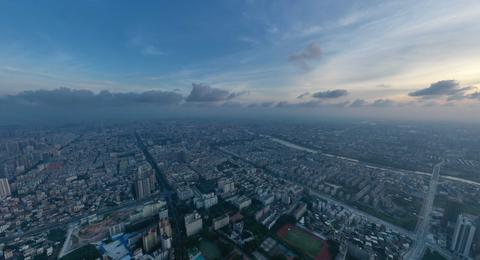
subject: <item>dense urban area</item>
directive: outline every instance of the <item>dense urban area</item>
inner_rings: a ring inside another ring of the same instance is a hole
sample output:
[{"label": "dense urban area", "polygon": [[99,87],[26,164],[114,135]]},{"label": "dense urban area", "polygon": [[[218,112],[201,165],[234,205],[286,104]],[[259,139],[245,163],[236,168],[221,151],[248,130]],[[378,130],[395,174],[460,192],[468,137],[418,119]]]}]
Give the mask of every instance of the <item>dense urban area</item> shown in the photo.
[{"label": "dense urban area", "polygon": [[116,124],[71,125],[59,127],[38,127],[0,126],[0,259],[260,259],[480,259],[480,130],[479,126],[394,122],[262,122],[256,121],[183,120]]}]

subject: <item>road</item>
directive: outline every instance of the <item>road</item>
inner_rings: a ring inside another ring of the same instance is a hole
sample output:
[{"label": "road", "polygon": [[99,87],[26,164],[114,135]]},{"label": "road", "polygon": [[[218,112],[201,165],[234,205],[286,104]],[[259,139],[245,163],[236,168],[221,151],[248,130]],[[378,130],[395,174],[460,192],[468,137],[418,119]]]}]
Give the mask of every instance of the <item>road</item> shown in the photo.
[{"label": "road", "polygon": [[[178,212],[176,206],[178,201],[176,196],[169,196],[165,199],[167,199],[170,221],[171,219],[171,224],[174,230],[173,242],[175,254],[175,259],[188,259],[188,255],[186,250],[184,246],[186,243],[186,238],[181,226],[183,224],[182,217]],[[161,170],[158,166],[157,163],[146,147],[138,133],[135,133],[138,145],[143,152],[147,160],[155,171],[157,179],[157,182],[162,190],[162,191],[167,192],[170,194],[174,194],[164,175]]]},{"label": "road", "polygon": [[[416,235],[414,233],[403,228],[395,225],[391,223],[378,218],[337,200],[330,197],[311,190],[310,188],[304,185],[297,183],[292,182],[288,180],[281,178],[286,182],[291,184],[295,184],[301,186],[307,190],[310,190],[310,193],[315,196],[322,199],[334,204],[339,205],[345,208],[358,215],[367,219],[373,223],[380,223],[384,225],[388,228],[394,231],[404,235],[413,239]],[[248,163],[256,167],[260,167],[255,163],[232,152],[218,146],[218,150],[219,150],[225,153],[236,157],[247,163]],[[274,174],[267,170],[265,170],[269,173]],[[277,177],[279,176],[274,176]]]},{"label": "road", "polygon": [[414,245],[410,252],[405,255],[404,259],[421,259],[425,251],[427,244],[427,235],[429,234],[431,218],[431,214],[433,207],[435,197],[437,190],[438,182],[440,175],[440,169],[444,162],[442,162],[435,165],[433,169],[432,175],[429,186],[428,193],[426,194],[422,208],[418,217],[418,220],[416,228]]},{"label": "road", "polygon": [[374,165],[354,159],[325,153],[295,144],[285,140],[266,135],[260,135],[285,146],[295,149],[301,150],[312,153],[319,153],[323,155],[353,162],[366,164],[366,167],[400,173],[424,175],[427,176],[431,176],[428,193],[424,201],[418,220],[415,233],[403,229],[392,224],[376,218],[335,200],[318,193],[316,195],[335,203],[343,205],[360,215],[364,216],[371,220],[379,221],[386,226],[403,234],[407,235],[415,240],[414,247],[405,255],[404,259],[420,259],[428,246],[433,250],[438,252],[448,259],[452,257],[451,253],[449,251],[434,244],[429,243],[426,238],[429,232],[431,218],[431,214],[435,197],[437,190],[438,182],[440,178],[464,183],[473,185],[480,186],[480,183],[460,178],[449,176],[440,176],[440,170],[444,162],[439,163],[435,165],[431,174],[423,172],[400,169],[385,168],[385,167]]},{"label": "road", "polygon": [[156,172],[157,182],[162,190],[163,191],[147,198],[140,200],[129,201],[117,206],[105,208],[92,212],[87,213],[77,216],[71,217],[66,220],[57,222],[53,222],[41,227],[35,228],[23,233],[11,236],[0,238],[0,243],[7,243],[15,240],[16,238],[36,235],[59,227],[76,224],[83,218],[93,214],[102,215],[130,208],[137,207],[145,202],[162,198],[167,201],[169,208],[169,213],[171,220],[171,224],[175,231],[174,242],[176,246],[175,251],[177,259],[187,259],[187,252],[181,248],[186,238],[185,238],[180,226],[183,223],[179,217],[177,210],[175,206],[177,200],[176,196],[172,196],[174,193],[158,167],[155,161],[142,141],[138,134],[135,134],[137,139],[137,143],[148,161]]},{"label": "road", "polygon": [[[429,243],[426,238],[429,232],[431,217],[431,212],[433,208],[433,204],[437,190],[439,178],[480,186],[480,183],[450,176],[440,176],[440,171],[441,167],[444,163],[443,161],[435,165],[431,174],[422,172],[399,169],[385,168],[381,166],[372,165],[358,160],[341,156],[324,153],[320,151],[311,149],[294,143],[267,135],[259,135],[268,138],[273,141],[288,147],[312,153],[319,153],[323,155],[353,162],[366,164],[366,167],[395,172],[431,176],[428,193],[426,197],[419,216],[415,233],[409,231],[382,220],[328,197],[318,193],[313,192],[316,196],[341,205],[366,218],[383,224],[391,229],[408,236],[415,241],[414,246],[410,251],[405,254],[404,259],[421,259],[426,248],[429,247],[433,250],[438,252],[448,259],[452,257],[449,251],[436,245]],[[255,135],[253,132],[249,134]]]},{"label": "road", "polygon": [[59,259],[63,257],[65,255],[71,252],[72,240],[72,234],[74,230],[75,226],[71,225],[68,225],[68,229],[67,231],[66,238],[62,247],[62,248],[59,253],[57,259]]}]

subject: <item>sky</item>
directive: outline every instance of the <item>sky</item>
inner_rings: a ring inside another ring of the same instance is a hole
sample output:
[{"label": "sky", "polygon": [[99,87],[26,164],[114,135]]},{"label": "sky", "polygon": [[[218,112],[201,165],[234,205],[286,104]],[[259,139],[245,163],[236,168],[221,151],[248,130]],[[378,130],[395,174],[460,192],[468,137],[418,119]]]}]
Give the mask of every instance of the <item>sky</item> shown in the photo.
[{"label": "sky", "polygon": [[338,1],[334,0],[290,1],[233,0],[213,1],[97,1],[19,1],[0,1],[0,108],[9,111],[37,110],[48,106],[53,112],[69,106],[109,109],[128,106],[171,107],[182,109],[197,107],[214,110],[230,108],[286,110],[331,111],[352,115],[365,114],[394,115],[455,118],[474,120],[480,107],[480,2],[463,0],[387,1]]}]

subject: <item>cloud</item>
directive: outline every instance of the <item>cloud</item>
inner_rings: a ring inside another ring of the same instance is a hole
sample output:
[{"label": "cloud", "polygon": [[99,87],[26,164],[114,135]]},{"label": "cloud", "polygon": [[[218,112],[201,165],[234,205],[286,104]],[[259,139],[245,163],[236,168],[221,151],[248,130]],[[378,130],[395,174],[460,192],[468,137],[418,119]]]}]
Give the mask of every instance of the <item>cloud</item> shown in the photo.
[{"label": "cloud", "polygon": [[383,84],[380,84],[375,86],[378,88],[391,88],[391,85]]},{"label": "cloud", "polygon": [[248,93],[247,91],[237,92],[230,92],[226,90],[211,87],[207,85],[196,83],[192,83],[192,89],[190,93],[185,100],[188,102],[215,102],[226,101]]},{"label": "cloud", "polygon": [[267,102],[256,103],[252,103],[248,105],[248,108],[269,108],[274,106],[275,104],[275,102],[271,101],[265,101]]},{"label": "cloud", "polygon": [[396,105],[396,102],[392,100],[388,99],[376,99],[371,105],[375,107],[391,107]]},{"label": "cloud", "polygon": [[166,91],[157,91],[155,90],[137,93],[133,92],[123,93],[114,93],[107,91],[103,91],[97,94],[89,90],[79,90],[67,88],[59,88],[51,90],[42,90],[24,91],[14,95],[4,96],[1,101],[5,104],[28,106],[42,106],[89,107],[122,106],[146,104],[165,105],[171,105],[180,103],[184,98],[178,93]]},{"label": "cloud", "polygon": [[150,56],[163,56],[167,55],[167,53],[163,51],[162,51],[154,44],[139,35],[136,36],[131,38],[130,41],[131,45],[135,46],[135,47],[140,49],[140,51],[143,55]]},{"label": "cloud", "polygon": [[368,105],[368,102],[362,99],[357,99],[353,101],[350,105],[350,107],[363,107]]},{"label": "cloud", "polygon": [[349,107],[351,103],[350,101],[346,101],[334,103],[325,103],[321,101],[323,100],[309,100],[309,101],[294,103],[290,103],[286,101],[282,101],[277,103],[275,107],[280,108],[344,108]]},{"label": "cloud", "polygon": [[275,102],[269,101],[265,102],[258,104],[261,106],[259,107],[263,107],[266,108],[271,107],[275,105]]},{"label": "cloud", "polygon": [[464,92],[472,88],[468,87],[461,88],[458,82],[454,80],[443,80],[431,84],[429,87],[425,88],[407,94],[412,97],[430,98],[435,97],[446,96],[450,96],[451,99],[460,99],[464,97]]},{"label": "cloud", "polygon": [[310,108],[318,107],[322,105],[321,101],[319,100],[313,100],[309,101],[303,102],[292,104],[290,105],[293,107]]},{"label": "cloud", "polygon": [[222,107],[231,108],[240,108],[245,107],[245,104],[240,102],[232,101],[228,101],[226,102],[221,105]]},{"label": "cloud", "polygon": [[257,45],[261,43],[260,42],[258,39],[252,37],[246,36],[242,36],[238,38],[239,41],[253,45]]},{"label": "cloud", "polygon": [[282,101],[278,102],[275,106],[275,107],[280,108],[282,108],[290,106],[290,105],[291,104],[286,101]]},{"label": "cloud", "polygon": [[466,96],[470,99],[479,99],[480,101],[480,92],[476,91],[478,92],[475,92]]},{"label": "cloud", "polygon": [[156,47],[152,45],[147,45],[149,46],[144,46],[142,49],[142,54],[146,55],[155,56],[163,56],[167,55],[167,53],[160,50]]},{"label": "cloud", "polygon": [[312,61],[317,60],[321,58],[321,50],[319,46],[315,43],[311,42],[305,49],[298,53],[295,53],[289,56],[288,61],[298,65],[301,69],[306,70],[310,69],[310,65],[309,62]]},{"label": "cloud", "polygon": [[332,99],[342,97],[348,95],[348,91],[343,89],[336,89],[334,90],[321,91],[314,93],[313,93],[312,97],[320,99]]},{"label": "cloud", "polygon": [[297,99],[302,99],[306,97],[310,96],[310,92],[306,92],[302,94],[301,93],[298,97],[297,95]]}]

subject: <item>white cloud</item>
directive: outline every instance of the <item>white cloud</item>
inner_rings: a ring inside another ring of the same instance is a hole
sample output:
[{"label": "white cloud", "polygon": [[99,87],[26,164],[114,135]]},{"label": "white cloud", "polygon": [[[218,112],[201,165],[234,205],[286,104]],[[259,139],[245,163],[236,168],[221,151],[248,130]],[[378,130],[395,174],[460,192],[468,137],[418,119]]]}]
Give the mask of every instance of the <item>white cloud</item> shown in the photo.
[{"label": "white cloud", "polygon": [[[447,78],[454,78],[467,84],[480,81],[479,70],[480,60],[476,58],[480,53],[480,24],[477,19],[480,15],[480,2],[448,1],[437,1],[433,2],[409,2],[396,6],[391,4],[378,7],[374,16],[361,21],[360,25],[347,30],[342,30],[322,36],[319,42],[324,52],[323,62],[307,75],[297,77],[297,85],[305,91],[310,91],[317,86],[339,87],[359,92],[370,89],[385,82],[390,82],[404,89],[405,96],[410,91],[426,84]],[[375,98],[370,95],[363,98]]]},{"label": "white cloud", "polygon": [[140,34],[130,38],[130,44],[136,48],[138,48],[143,55],[152,56],[164,56],[168,53],[163,51],[153,43],[147,40],[146,39],[146,38],[141,36]]}]

